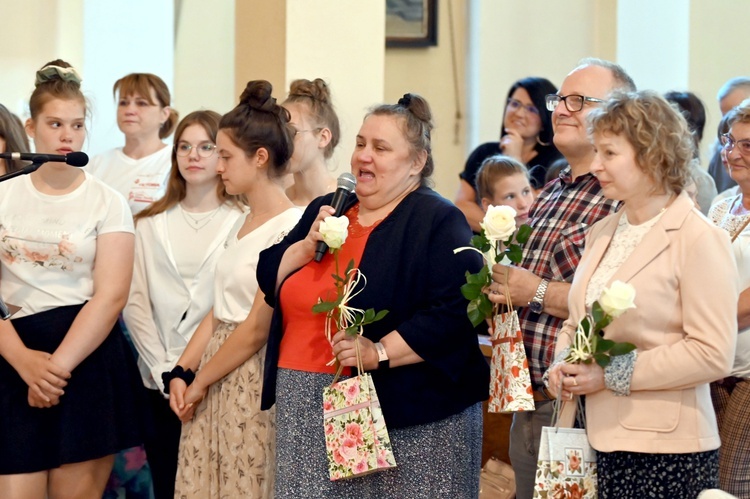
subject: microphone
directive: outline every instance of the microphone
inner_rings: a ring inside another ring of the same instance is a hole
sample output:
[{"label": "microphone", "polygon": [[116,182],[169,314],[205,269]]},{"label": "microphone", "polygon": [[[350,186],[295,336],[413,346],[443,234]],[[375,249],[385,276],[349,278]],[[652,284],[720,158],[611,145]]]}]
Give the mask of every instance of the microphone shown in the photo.
[{"label": "microphone", "polygon": [[[353,174],[346,172],[338,176],[337,184],[337,188],[334,194],[331,204],[335,211],[333,216],[338,217],[342,215],[347,198],[350,193],[353,192],[356,185],[356,180]],[[316,248],[314,260],[319,263],[328,249],[328,245],[323,241],[319,241]]]},{"label": "microphone", "polygon": [[40,164],[48,162],[62,162],[75,167],[82,167],[87,165],[89,160],[88,155],[82,152],[74,152],[63,155],[36,153],[10,152],[3,153],[0,153],[0,159],[18,160],[25,161],[29,161],[33,163]]}]

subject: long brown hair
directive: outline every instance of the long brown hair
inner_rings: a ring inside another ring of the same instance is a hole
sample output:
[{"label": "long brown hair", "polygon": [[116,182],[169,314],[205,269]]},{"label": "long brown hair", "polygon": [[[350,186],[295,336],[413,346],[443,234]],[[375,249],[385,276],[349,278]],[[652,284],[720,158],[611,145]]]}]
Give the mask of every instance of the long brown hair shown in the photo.
[{"label": "long brown hair", "polygon": [[[141,219],[153,216],[166,211],[176,205],[186,197],[186,182],[180,173],[177,161],[176,150],[173,146],[171,154],[171,168],[165,195],[134,216],[136,222]],[[185,130],[192,125],[198,124],[205,130],[211,141],[215,144],[221,115],[211,110],[201,110],[190,113],[181,120],[177,126],[174,137],[174,143],[177,144]],[[240,197],[227,194],[223,182],[217,182],[217,197],[224,202],[229,202],[238,207],[242,207],[242,201]]]}]

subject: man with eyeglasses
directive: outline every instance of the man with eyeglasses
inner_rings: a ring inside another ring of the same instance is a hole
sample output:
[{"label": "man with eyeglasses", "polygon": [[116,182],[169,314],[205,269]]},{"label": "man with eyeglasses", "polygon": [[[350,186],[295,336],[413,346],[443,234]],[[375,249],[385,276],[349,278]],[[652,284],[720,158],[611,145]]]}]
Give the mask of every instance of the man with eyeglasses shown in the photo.
[{"label": "man with eyeglasses", "polygon": [[594,150],[588,136],[586,118],[589,112],[604,101],[615,90],[635,91],[635,83],[619,65],[598,59],[584,59],[565,79],[558,93],[546,96],[547,108],[552,111],[554,143],[570,164],[553,183],[548,184],[532,207],[529,223],[534,230],[524,248],[524,258],[519,267],[511,267],[499,264],[494,266],[490,300],[503,304],[506,278],[513,304],[528,304],[520,310],[520,319],[534,391],[536,411],[515,413],[510,438],[510,456],[516,477],[518,499],[532,498],[541,430],[550,424],[553,405],[542,376],[552,362],[556,337],[568,315],[568,290],[583,250],[585,234],[589,226],[617,210],[619,203],[604,198],[597,179],[588,171],[594,159]]}]

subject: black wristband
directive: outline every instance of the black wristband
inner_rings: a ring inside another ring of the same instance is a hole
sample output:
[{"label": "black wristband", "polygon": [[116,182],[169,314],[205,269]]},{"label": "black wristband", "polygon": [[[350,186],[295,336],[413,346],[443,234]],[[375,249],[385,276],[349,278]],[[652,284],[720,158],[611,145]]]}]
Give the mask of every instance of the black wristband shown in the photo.
[{"label": "black wristband", "polygon": [[178,365],[175,368],[167,372],[163,372],[161,376],[164,386],[164,393],[169,395],[169,385],[172,379],[177,378],[182,379],[188,386],[194,381],[195,377],[195,373],[190,369],[185,370],[182,366]]}]

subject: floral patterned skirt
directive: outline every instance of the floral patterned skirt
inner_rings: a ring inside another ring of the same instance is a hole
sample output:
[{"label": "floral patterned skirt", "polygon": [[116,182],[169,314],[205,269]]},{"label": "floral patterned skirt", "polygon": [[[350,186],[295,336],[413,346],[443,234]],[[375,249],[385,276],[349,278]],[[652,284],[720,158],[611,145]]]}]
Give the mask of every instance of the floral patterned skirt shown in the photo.
[{"label": "floral patterned skirt", "polygon": [[671,499],[676,498],[696,498],[701,491],[718,487],[718,450],[704,452],[680,454],[651,454],[619,451],[613,452],[597,452],[598,493],[600,499],[657,498]]},{"label": "floral patterned skirt", "polygon": [[[260,400],[265,352],[265,347],[232,372],[211,386],[206,397],[199,405],[192,420],[184,425],[181,436],[175,492],[175,498],[269,498],[273,496],[275,457],[275,411],[260,411]],[[236,326],[232,324],[221,323],[210,340],[201,360],[201,365],[205,364],[218,350]]]}]

